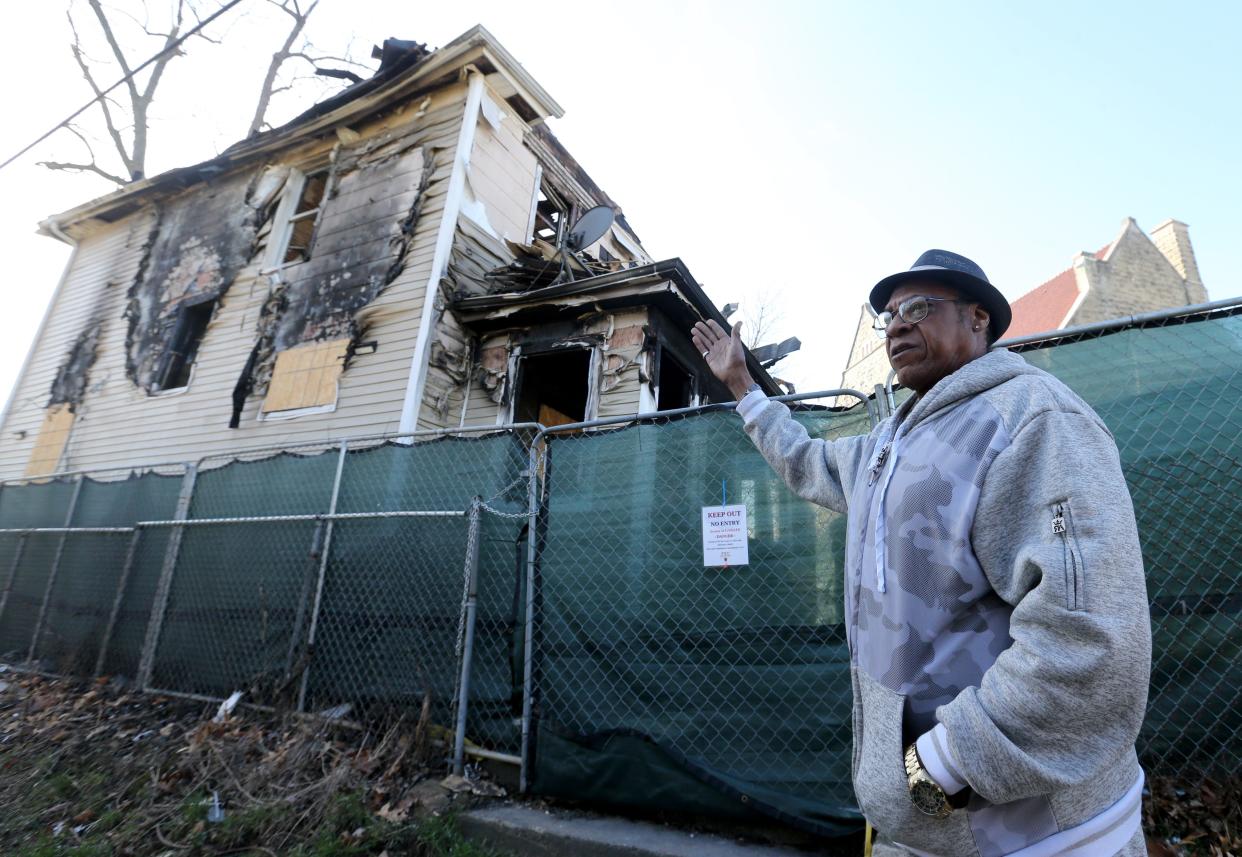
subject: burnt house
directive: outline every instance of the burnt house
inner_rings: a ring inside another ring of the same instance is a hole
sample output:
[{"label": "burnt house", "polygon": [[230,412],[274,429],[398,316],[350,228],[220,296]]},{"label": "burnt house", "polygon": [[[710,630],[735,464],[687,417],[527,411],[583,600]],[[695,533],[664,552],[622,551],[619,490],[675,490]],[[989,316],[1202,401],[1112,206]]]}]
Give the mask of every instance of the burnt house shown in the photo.
[{"label": "burnt house", "polygon": [[[416,42],[385,41],[378,71],[281,127],[237,143],[215,159],[140,181],[42,222],[40,232],[73,245],[72,255],[3,415],[0,476],[6,478],[190,460],[247,447],[269,447],[338,437],[532,421],[558,423],[628,415],[728,399],[689,341],[688,328],[698,318],[724,319],[680,261],[651,259],[618,205],[596,185],[551,133],[545,120],[563,115],[560,106],[484,28],[476,27],[435,52]],[[603,205],[614,214],[605,232],[572,256],[563,250],[566,231],[584,212]],[[781,389],[753,360],[752,370],[771,394]]]}]

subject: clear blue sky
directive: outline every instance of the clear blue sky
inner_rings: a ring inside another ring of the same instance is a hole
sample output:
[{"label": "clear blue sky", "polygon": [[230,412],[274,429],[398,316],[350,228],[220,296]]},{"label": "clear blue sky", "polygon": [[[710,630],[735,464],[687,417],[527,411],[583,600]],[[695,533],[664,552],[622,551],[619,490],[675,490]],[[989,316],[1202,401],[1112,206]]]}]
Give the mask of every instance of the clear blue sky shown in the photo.
[{"label": "clear blue sky", "polygon": [[[434,5],[356,0],[323,0],[310,29],[320,47],[337,53],[353,37],[357,57],[389,35],[443,44],[477,22],[486,25],[567,110],[552,127],[589,172],[622,206],[649,250],[658,257],[681,256],[719,304],[778,291],[785,318],[776,335],[798,334],[806,347],[779,367],[804,389],[837,385],[861,302],[871,284],[935,245],[973,256],[1012,298],[1067,267],[1076,251],[1097,249],[1113,239],[1127,215],[1147,230],[1169,216],[1188,222],[1204,281],[1213,299],[1242,294],[1242,63],[1236,42],[1242,31],[1242,4],[1092,3],[635,2],[583,4],[547,13],[509,1]],[[264,64],[281,35],[255,0],[248,18],[230,22],[222,46],[198,43],[169,69],[152,130],[151,172],[208,158],[242,134]],[[0,328],[0,388],[8,390],[65,256],[50,240],[29,237],[36,220],[110,189],[95,179],[46,174],[33,161],[77,154],[70,138],[57,140],[0,173],[0,247],[13,271]],[[62,7],[53,2],[7,14],[0,36],[0,71],[10,83],[8,121],[0,131],[5,156],[86,97],[67,52]],[[288,117],[306,104],[294,96],[277,107]]]}]

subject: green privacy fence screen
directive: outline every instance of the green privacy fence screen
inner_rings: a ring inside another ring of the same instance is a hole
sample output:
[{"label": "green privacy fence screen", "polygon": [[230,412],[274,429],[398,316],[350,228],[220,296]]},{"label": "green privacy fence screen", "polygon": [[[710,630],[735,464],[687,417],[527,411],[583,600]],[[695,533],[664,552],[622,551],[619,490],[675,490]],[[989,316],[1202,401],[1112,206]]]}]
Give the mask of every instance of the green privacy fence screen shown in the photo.
[{"label": "green privacy fence screen", "polygon": [[1022,352],[1029,362],[1056,375],[1092,405],[1114,433],[1134,503],[1147,574],[1153,636],[1153,663],[1150,698],[1139,750],[1153,771],[1242,771],[1242,526],[1242,315],[1225,315],[1192,323],[1176,318],[1154,326]]},{"label": "green privacy fence screen", "polygon": [[[648,781],[666,773],[622,779],[616,774],[642,740],[695,774],[675,790],[679,801],[711,784],[744,813],[756,807],[816,821],[830,833],[843,832],[857,813],[852,809],[849,657],[842,622],[845,517],[795,498],[757,453],[732,412],[673,418],[603,433],[549,437],[547,522],[540,554],[535,646],[539,739],[532,786],[540,792],[569,796],[593,781],[618,782],[612,800],[643,805]],[[749,564],[732,568],[703,567],[700,508],[725,503],[748,507]],[[865,432],[871,427],[864,407],[845,411],[812,411],[798,416],[814,436],[831,437]]]},{"label": "green privacy fence screen", "polygon": [[[725,808],[701,792],[704,783],[737,812],[763,811],[830,834],[851,816],[848,659],[839,631],[841,520],[789,494],[754,453],[732,414],[709,414],[593,435],[550,438],[549,495],[537,610],[535,708],[540,717],[532,783],[536,791],[654,807]],[[1235,307],[1217,314],[1176,317],[1106,335],[1081,335],[1022,348],[1025,359],[1059,377],[1097,409],[1116,437],[1135,505],[1146,563],[1154,639],[1151,697],[1138,749],[1151,773],[1195,775],[1242,770],[1242,528],[1242,316]],[[729,502],[745,502],[751,517],[750,565],[734,570],[703,569],[699,550],[699,506],[719,503],[720,480],[728,480]],[[866,431],[865,420],[803,414],[813,435]],[[678,785],[646,796],[653,777]]]},{"label": "green privacy fence screen", "polygon": [[[850,788],[850,688],[840,612],[845,519],[792,496],[752,448],[732,413],[709,411],[537,436],[532,428],[407,439],[353,440],[276,453],[258,452],[136,475],[106,474],[0,486],[0,658],[57,673],[131,675],[147,688],[217,698],[242,689],[250,700],[318,711],[349,704],[355,713],[430,706],[435,722],[452,725],[466,664],[469,692],[463,734],[483,749],[524,756],[527,784],[536,792],[653,808],[778,817],[826,833],[842,832],[857,820]],[[1096,408],[1117,437],[1143,540],[1154,636],[1152,691],[1139,751],[1151,773],[1204,773],[1242,769],[1242,529],[1242,306],[1151,321],[1143,326],[1020,346],[1025,359],[1057,375]],[[699,509],[723,500],[748,507],[750,562],[728,570],[702,567]],[[819,437],[858,434],[871,427],[866,409],[805,409],[797,416]]]}]

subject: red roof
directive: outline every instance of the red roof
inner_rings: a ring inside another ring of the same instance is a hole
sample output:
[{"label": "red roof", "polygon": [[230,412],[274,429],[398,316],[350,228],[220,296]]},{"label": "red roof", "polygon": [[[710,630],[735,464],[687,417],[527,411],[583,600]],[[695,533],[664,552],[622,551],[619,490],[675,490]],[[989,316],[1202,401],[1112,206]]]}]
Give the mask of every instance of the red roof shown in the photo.
[{"label": "red roof", "polygon": [[[1077,281],[1074,271],[1071,267],[1012,302],[1013,320],[1002,338],[1010,338],[1059,329],[1079,295]],[[1096,259],[1102,260],[1112,245],[1106,245],[1094,254]]]}]

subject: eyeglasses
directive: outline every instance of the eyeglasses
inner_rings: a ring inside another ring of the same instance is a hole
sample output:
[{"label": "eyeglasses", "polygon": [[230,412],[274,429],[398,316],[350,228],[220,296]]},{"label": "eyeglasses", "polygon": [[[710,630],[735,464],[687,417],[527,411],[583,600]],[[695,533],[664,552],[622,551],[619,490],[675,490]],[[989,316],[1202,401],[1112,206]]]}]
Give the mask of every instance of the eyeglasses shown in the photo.
[{"label": "eyeglasses", "polygon": [[921,322],[930,314],[933,302],[972,303],[971,301],[927,296],[913,296],[903,301],[899,304],[895,313],[886,311],[880,313],[873,319],[873,326],[877,335],[882,339],[886,338],[887,330],[896,317],[911,325]]}]

